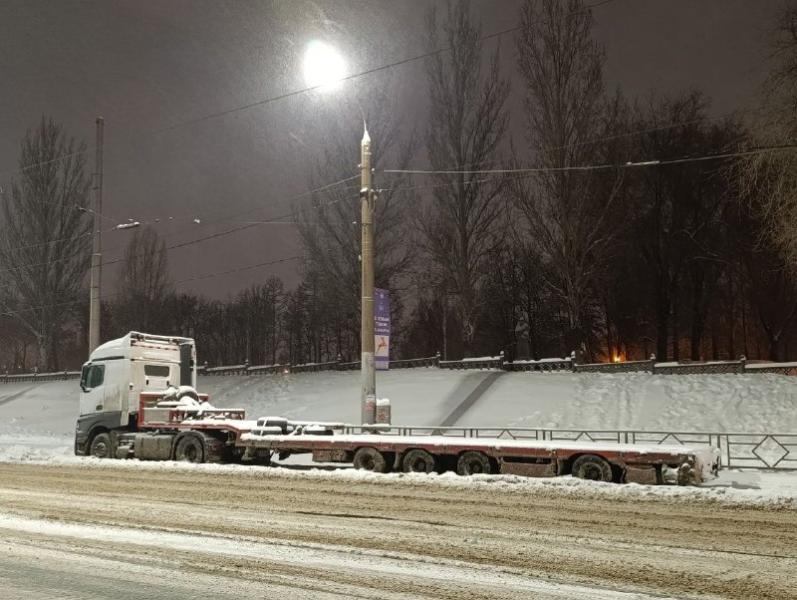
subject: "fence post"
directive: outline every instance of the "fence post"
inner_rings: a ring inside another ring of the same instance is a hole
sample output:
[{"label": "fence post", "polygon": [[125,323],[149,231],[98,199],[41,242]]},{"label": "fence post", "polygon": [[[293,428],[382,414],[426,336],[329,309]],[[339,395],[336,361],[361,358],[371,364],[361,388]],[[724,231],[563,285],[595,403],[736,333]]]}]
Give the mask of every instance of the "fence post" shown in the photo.
[{"label": "fence post", "polygon": [[745,355],[741,355],[739,359],[739,368],[738,372],[742,374],[745,373],[746,365],[746,357]]},{"label": "fence post", "polygon": [[656,369],[655,368],[656,361],[656,357],[655,353],[651,353],[650,357],[649,358],[649,371],[651,374],[655,373]]}]

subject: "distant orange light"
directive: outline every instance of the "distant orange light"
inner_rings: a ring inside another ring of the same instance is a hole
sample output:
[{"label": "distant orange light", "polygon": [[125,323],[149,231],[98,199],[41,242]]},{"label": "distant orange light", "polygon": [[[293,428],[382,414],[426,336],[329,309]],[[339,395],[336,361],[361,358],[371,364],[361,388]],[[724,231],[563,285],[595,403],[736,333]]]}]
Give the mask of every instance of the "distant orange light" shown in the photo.
[{"label": "distant orange light", "polygon": [[615,363],[619,363],[624,361],[624,357],[622,354],[614,353],[613,356],[612,361]]}]

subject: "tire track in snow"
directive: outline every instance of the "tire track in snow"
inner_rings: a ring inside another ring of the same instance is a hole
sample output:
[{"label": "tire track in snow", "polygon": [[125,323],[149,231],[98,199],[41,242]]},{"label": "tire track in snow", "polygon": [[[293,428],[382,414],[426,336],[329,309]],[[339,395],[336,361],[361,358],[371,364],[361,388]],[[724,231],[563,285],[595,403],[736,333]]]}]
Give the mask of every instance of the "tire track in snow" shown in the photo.
[{"label": "tire track in snow", "polygon": [[[505,371],[489,372],[476,386],[440,423],[441,426],[446,427],[454,425],[484,394],[495,382],[501,376],[505,374]],[[453,393],[456,395],[460,388]],[[438,431],[433,433],[441,433]]]},{"label": "tire track in snow", "polygon": [[311,592],[306,597],[329,591],[337,597],[474,599],[479,598],[523,598],[642,599],[670,597],[778,600],[795,597],[791,575],[797,568],[797,511],[728,507],[697,498],[677,504],[652,487],[641,503],[638,498],[573,496],[546,485],[535,491],[511,491],[500,486],[448,488],[417,478],[365,482],[285,476],[267,470],[236,473],[126,468],[0,464],[0,501],[5,516],[0,524],[0,562],[34,540],[36,550],[70,551],[78,568],[90,557],[113,558],[123,565],[138,559],[158,568],[171,564],[176,576],[186,577],[189,569],[204,576],[223,576],[241,584],[256,581],[269,586],[286,583]]},{"label": "tire track in snow", "polygon": [[8,395],[9,396],[0,397],[0,406],[11,402],[22,396],[31,390],[35,388],[35,385],[30,387],[22,390],[14,394]]}]

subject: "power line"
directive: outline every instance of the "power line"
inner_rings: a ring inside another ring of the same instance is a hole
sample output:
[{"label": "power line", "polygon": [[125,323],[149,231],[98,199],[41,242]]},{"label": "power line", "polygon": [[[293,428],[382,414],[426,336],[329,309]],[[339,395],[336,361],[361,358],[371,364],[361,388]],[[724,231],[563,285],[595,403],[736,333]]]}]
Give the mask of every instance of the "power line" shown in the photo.
[{"label": "power line", "polygon": [[[222,237],[260,225],[279,221],[293,216],[292,212],[268,220],[253,222],[243,226],[178,243],[166,247],[167,251]],[[307,191],[287,199],[282,202],[291,202],[313,194],[328,190],[359,177],[359,175],[355,175]],[[18,265],[0,270],[1,273],[20,270],[31,267],[45,266],[70,260],[81,253],[77,253],[68,256],[43,262]],[[75,240],[94,235],[94,231],[70,238],[61,238],[27,246],[18,247],[13,250],[40,246],[64,240]],[[122,263],[126,258],[118,258],[113,260],[102,262],[100,266]],[[257,207],[234,216],[241,216],[262,209],[262,207]],[[118,230],[117,226],[102,231],[103,233]],[[178,235],[188,229],[184,229],[174,235]],[[230,221],[226,220],[221,223]]]},{"label": "power line", "polygon": [[786,150],[792,150],[797,149],[797,144],[785,144],[753,148],[745,150],[673,159],[653,159],[614,164],[578,165],[559,167],[541,167],[477,170],[438,170],[416,169],[386,169],[381,172],[387,174],[424,175],[469,175],[492,174],[496,175],[507,174],[582,171],[605,170],[667,165],[716,160]]},{"label": "power line", "polygon": [[[198,238],[182,242],[176,243],[166,247],[167,251],[173,250],[201,243],[212,239],[216,239],[242,231],[253,228],[266,223],[279,221],[294,216],[292,212],[259,222],[250,223],[224,231],[211,234]],[[287,200],[288,202],[297,200],[312,194],[327,190],[360,176],[356,175],[332,183],[324,185],[295,196]],[[107,265],[122,262],[123,258],[113,260],[102,263],[102,265]],[[247,212],[252,212],[259,209],[254,209]],[[334,201],[326,204],[331,204],[338,201]]]},{"label": "power line", "polygon": [[[384,169],[383,174],[427,175],[487,175],[491,177],[466,182],[466,186],[488,181],[493,177],[501,175],[529,175],[546,172],[560,172],[610,170],[679,164],[685,163],[706,161],[745,156],[767,152],[797,149],[796,144],[752,148],[748,150],[664,160],[658,159],[629,162],[616,164],[581,165],[562,167],[541,167],[508,169],[440,170]],[[266,224],[274,224],[293,216],[293,211],[267,220],[249,222],[237,227],[167,246],[165,250],[169,251],[223,237]],[[296,196],[292,200],[323,191],[352,180],[358,176],[353,176],[333,183],[325,185]],[[383,191],[407,191],[426,188],[447,187],[455,183],[438,184],[392,188],[383,188]],[[0,272],[4,272],[67,260],[73,257],[67,257],[42,263],[23,265],[6,269]],[[102,266],[115,264],[125,261],[124,257],[103,262]],[[325,204],[327,206],[338,202],[339,200]]]},{"label": "power line", "polygon": [[[213,278],[233,273],[260,268],[302,259],[304,256],[293,256],[264,262],[228,270],[214,272],[181,280],[175,282],[175,286],[185,283]],[[0,313],[0,317],[5,316],[13,316],[28,312],[50,308],[55,308],[78,305],[86,301],[84,300],[76,300],[57,303],[46,304],[17,310]],[[105,300],[119,296],[124,292],[115,292],[104,295],[100,299]]]},{"label": "power line", "polygon": [[0,172],[0,177],[6,177],[6,176],[24,172],[28,170],[62,161],[72,157],[87,154],[94,147],[86,147],[84,149],[72,152],[44,161],[42,161],[21,167],[15,170],[11,170],[3,172]]},{"label": "power line", "polygon": [[[324,84],[297,89],[260,100],[175,123],[143,134],[141,138],[157,135],[186,126],[192,125],[256,107],[268,105],[276,102],[305,94],[323,88]],[[344,82],[375,74],[383,71],[429,58],[451,50],[454,46],[447,46],[365,70],[343,77],[339,81]],[[12,175],[30,169],[66,159],[73,156],[90,153],[92,147],[87,148],[45,161],[26,166],[19,169],[2,172],[0,176]],[[521,30],[523,26],[515,26],[479,37],[478,42],[487,41]],[[615,0],[601,0],[569,13],[564,17],[566,18],[609,4]]]},{"label": "power line", "polygon": [[224,271],[203,275],[193,277],[177,281],[176,284],[179,284],[207,279],[229,274],[240,272],[287,262],[304,259],[304,256],[299,255],[281,259],[263,262],[257,264],[240,267]]},{"label": "power line", "polygon": [[[303,88],[261,100],[181,122],[150,132],[146,135],[155,135],[184,126],[198,123],[255,107],[269,104],[320,89],[324,85],[317,85]],[[375,67],[344,77],[340,81],[348,81],[417,61],[432,57],[451,50],[454,46],[448,46]],[[218,232],[210,235],[169,246],[167,250],[175,249],[222,237],[263,224],[274,222],[292,215],[287,215],[275,218],[271,220],[251,223],[222,232]],[[56,158],[26,166],[14,171],[6,171],[3,175],[13,174],[90,152],[90,147],[82,150],[66,154]],[[485,41],[497,38],[520,30],[523,26],[516,26],[479,37],[479,41]],[[576,11],[566,14],[565,18],[586,12],[590,10],[610,3],[615,0],[601,0]],[[338,184],[354,179],[359,176],[352,177],[305,193],[300,196],[316,193]],[[101,264],[105,265],[121,262],[123,258]],[[238,215],[248,214],[261,208],[255,208]],[[22,265],[13,269],[19,269],[37,265]],[[51,240],[38,245],[55,242]],[[72,257],[67,257],[59,261],[67,260]],[[71,238],[60,238],[59,241]]]},{"label": "power line", "polygon": [[[162,128],[153,132],[153,134],[158,134],[185,126],[199,123],[256,107],[266,105],[297,96],[323,88],[325,84],[321,84],[287,92],[279,95],[191,119]],[[427,52],[362,71],[343,77],[339,81],[344,82],[367,76],[400,66],[433,57],[453,49],[452,45]],[[523,26],[514,26],[478,38],[479,42],[491,40],[521,30]],[[600,0],[581,9],[567,14],[565,18],[586,12],[590,10],[610,3],[615,0]]]}]

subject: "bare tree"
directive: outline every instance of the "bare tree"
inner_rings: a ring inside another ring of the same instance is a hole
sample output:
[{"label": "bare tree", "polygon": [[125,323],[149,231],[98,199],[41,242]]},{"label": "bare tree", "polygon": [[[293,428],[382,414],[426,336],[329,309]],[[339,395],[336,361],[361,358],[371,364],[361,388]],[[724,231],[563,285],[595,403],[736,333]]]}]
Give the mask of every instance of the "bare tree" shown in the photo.
[{"label": "bare tree", "polygon": [[2,232],[0,236],[0,304],[35,337],[38,348],[38,365],[40,369],[57,368],[58,333],[69,321],[73,314],[88,265],[91,223],[78,208],[85,204],[90,182],[85,172],[85,144],[65,135],[62,127],[50,118],[43,117],[36,130],[28,130],[21,144],[19,179],[12,182],[9,196],[4,196],[2,204]]},{"label": "bare tree", "polygon": [[152,227],[145,226],[136,230],[125,249],[123,261],[123,267],[118,286],[117,312],[119,324],[123,324],[125,330],[156,330],[161,324],[160,319],[165,300],[170,292],[171,284],[168,272],[168,263],[165,242]]},{"label": "bare tree", "polygon": [[603,134],[604,97],[603,68],[605,59],[604,50],[592,38],[593,16],[581,0],[528,0],[521,11],[521,32],[517,42],[518,64],[525,86],[526,139],[529,153],[535,156],[538,166],[551,169],[530,180],[520,181],[515,187],[517,202],[526,217],[530,233],[539,248],[548,285],[554,290],[562,303],[567,327],[566,344],[573,348],[586,348],[591,327],[592,285],[607,257],[613,233],[609,218],[619,189],[619,177],[610,172],[611,182],[607,187],[599,182],[608,175],[598,171],[568,170],[572,167],[592,164],[600,155],[600,146],[593,142]]},{"label": "bare tree", "polygon": [[[778,247],[787,262],[793,265],[797,264],[797,150],[787,150],[758,154],[743,158],[739,164],[742,186],[747,198],[762,214],[767,238]],[[760,145],[790,144],[797,133],[797,31],[797,7],[787,7],[781,13],[771,43],[771,71],[762,88],[762,110],[758,115],[754,128],[754,135]]]},{"label": "bare tree", "polygon": [[[360,214],[359,181],[332,186],[313,195],[310,202],[296,212],[301,239],[307,258],[305,262],[305,283],[314,293],[307,295],[315,304],[314,310],[323,315],[324,327],[335,331],[326,332],[334,338],[335,353],[358,355],[358,347],[350,348],[350,339],[359,344],[360,266]],[[415,252],[409,240],[411,197],[403,190],[402,179],[396,179],[380,191],[375,205],[375,286],[392,289],[395,309],[401,304],[397,288],[413,261]],[[373,143],[374,169],[383,168],[386,163],[398,169],[406,166],[416,150],[415,135],[403,133],[403,123],[393,109],[388,79],[380,85],[369,86],[362,108]],[[341,122],[330,113],[325,120],[323,142],[324,151],[314,167],[312,177],[320,186],[356,175],[360,149],[361,124],[354,119]]]},{"label": "bare tree", "polygon": [[[435,53],[427,63],[430,109],[427,143],[429,159],[435,170],[466,170],[484,166],[495,160],[498,147],[506,131],[508,117],[504,107],[509,89],[508,82],[500,76],[499,48],[494,51],[487,64],[483,64],[480,26],[472,21],[468,2],[448,3],[445,21],[439,24],[434,9],[429,13],[427,25],[430,48],[446,47],[448,51]],[[488,270],[488,260],[500,239],[498,228],[505,206],[502,196],[503,179],[490,179],[478,174],[436,174],[430,206],[420,213],[419,227],[423,235],[425,247],[434,265],[431,278],[445,296],[453,292],[464,351],[470,353],[477,330],[482,290]]]}]

